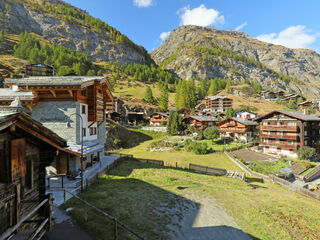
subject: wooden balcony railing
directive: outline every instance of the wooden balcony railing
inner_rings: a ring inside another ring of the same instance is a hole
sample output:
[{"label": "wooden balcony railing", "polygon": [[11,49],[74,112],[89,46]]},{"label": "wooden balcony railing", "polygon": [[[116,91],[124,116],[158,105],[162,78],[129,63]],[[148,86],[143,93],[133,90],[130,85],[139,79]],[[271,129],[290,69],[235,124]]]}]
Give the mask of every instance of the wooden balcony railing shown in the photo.
[{"label": "wooden balcony railing", "polygon": [[297,131],[297,126],[293,126],[279,125],[260,125],[260,129],[272,130],[276,130],[291,131]]},{"label": "wooden balcony railing", "polygon": [[222,132],[226,132],[241,133],[245,133],[246,131],[245,127],[244,129],[234,128],[220,128],[221,133]]},{"label": "wooden balcony railing", "polygon": [[259,145],[261,146],[265,146],[278,147],[282,149],[297,149],[297,146],[299,145],[295,144],[279,143],[268,141],[270,142],[261,142],[260,140]]},{"label": "wooden balcony railing", "polygon": [[269,134],[268,134],[260,134],[259,136],[262,138],[270,138],[283,139],[296,140],[297,138],[297,134],[296,136],[286,135]]}]

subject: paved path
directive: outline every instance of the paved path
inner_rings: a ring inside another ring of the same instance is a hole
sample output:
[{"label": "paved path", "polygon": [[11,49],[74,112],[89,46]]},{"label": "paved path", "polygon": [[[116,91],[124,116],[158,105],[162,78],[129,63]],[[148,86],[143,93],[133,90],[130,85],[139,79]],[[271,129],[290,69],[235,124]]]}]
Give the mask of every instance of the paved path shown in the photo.
[{"label": "paved path", "polygon": [[60,208],[55,206],[54,208],[54,212],[55,224],[53,227],[52,231],[46,234],[48,240],[93,240],[93,238],[88,234],[81,229],[75,222],[65,211],[60,209]]},{"label": "paved path", "polygon": [[183,211],[183,216],[182,221],[172,224],[170,228],[174,231],[171,235],[171,239],[178,240],[228,240],[232,239],[239,240],[250,240],[253,238],[242,231],[232,218],[226,212],[214,199],[206,197],[202,198],[193,194],[186,197],[192,201],[192,203],[188,202],[186,210]]},{"label": "paved path", "polygon": [[[100,163],[97,163],[91,167],[87,169],[84,173],[84,186],[86,182],[86,181],[95,178],[95,176],[105,169],[107,166],[111,164],[118,159],[118,157],[110,156],[105,156],[101,159]],[[50,184],[51,188],[45,192],[49,193],[53,193],[54,203],[56,206],[60,206],[64,201],[64,192],[62,188],[61,187],[61,178],[57,179],[53,178],[55,179],[51,179]],[[81,185],[79,177],[75,180],[69,180],[65,177],[64,182],[65,189],[71,192],[76,193],[80,191]],[[72,197],[71,195],[67,193],[66,196],[66,200],[70,199]]]}]

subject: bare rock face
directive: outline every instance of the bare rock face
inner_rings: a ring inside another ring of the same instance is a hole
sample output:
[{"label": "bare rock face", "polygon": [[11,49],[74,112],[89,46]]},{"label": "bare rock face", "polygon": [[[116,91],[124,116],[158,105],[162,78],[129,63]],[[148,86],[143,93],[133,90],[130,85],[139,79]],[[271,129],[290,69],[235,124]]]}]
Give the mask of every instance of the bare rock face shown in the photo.
[{"label": "bare rock face", "polygon": [[[2,13],[2,18],[0,22],[0,30],[3,30],[9,33],[18,34],[25,32],[32,32],[42,36],[51,43],[55,43],[77,51],[86,53],[95,61],[106,61],[124,63],[145,63],[146,61],[145,56],[130,46],[124,44],[118,43],[112,38],[108,32],[99,33],[90,27],[84,27],[77,23],[70,23],[57,18],[52,14],[35,9],[31,7],[22,0],[1,0],[0,5],[0,14]],[[48,2],[52,4],[66,4],[62,1],[58,0],[42,0],[42,2]],[[10,10],[6,10],[6,5],[9,6]],[[73,8],[81,11],[80,9]]]},{"label": "bare rock face", "polygon": [[[266,88],[271,89],[276,89],[291,90],[295,92],[299,92],[305,95],[315,96],[319,94],[320,72],[320,55],[312,50],[302,49],[292,49],[259,41],[243,33],[235,31],[221,31],[210,27],[208,28],[196,26],[181,26],[170,33],[169,37],[165,41],[160,47],[151,53],[153,60],[164,68],[176,72],[180,77],[188,79],[195,78],[201,78],[210,79],[216,77],[221,77],[240,81],[247,78],[247,79],[259,82]],[[209,49],[217,49],[225,49],[234,54],[239,54],[256,63],[261,63],[261,67],[256,64],[251,64],[238,57],[231,56],[198,50]],[[281,79],[279,73],[283,76],[289,76],[295,79]]]}]

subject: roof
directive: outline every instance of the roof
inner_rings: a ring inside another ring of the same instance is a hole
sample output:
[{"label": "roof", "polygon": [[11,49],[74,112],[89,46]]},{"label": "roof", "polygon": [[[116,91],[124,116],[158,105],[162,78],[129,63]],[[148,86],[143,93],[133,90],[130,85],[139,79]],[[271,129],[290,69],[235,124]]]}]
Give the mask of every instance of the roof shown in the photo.
[{"label": "roof", "polygon": [[219,123],[222,124],[230,120],[233,120],[243,124],[247,126],[255,126],[258,124],[254,121],[250,121],[242,118],[231,117],[233,118],[229,118],[224,120]]},{"label": "roof", "polygon": [[34,98],[35,97],[32,91],[16,91],[9,88],[0,88],[0,100],[13,100],[17,97],[19,97],[21,101],[22,100],[28,100],[32,101]]},{"label": "roof", "polygon": [[14,84],[20,86],[28,85],[29,86],[45,86],[66,85],[81,85],[86,82],[95,80],[99,80],[100,81],[106,77],[94,76],[46,76],[44,77],[33,77],[21,78],[9,79],[5,81],[5,84]]},{"label": "roof", "polygon": [[155,115],[153,114],[158,114],[164,116],[164,117],[168,117],[170,116],[166,113],[158,112],[156,112],[150,115],[151,116]]},{"label": "roof", "polygon": [[259,121],[274,113],[280,113],[288,116],[291,117],[301,120],[306,121],[320,121],[320,118],[312,115],[306,115],[302,113],[297,111],[285,110],[277,110],[269,113],[258,118],[256,118],[256,121]]},{"label": "roof", "polygon": [[232,99],[227,97],[228,96],[209,96],[205,98],[208,99],[213,100],[220,99]]},{"label": "roof", "polygon": [[214,122],[218,121],[214,118],[212,117],[204,116],[192,115],[185,118],[185,119],[189,118],[189,117],[197,120],[202,122],[204,121],[209,121]]},{"label": "roof", "polygon": [[302,105],[308,103],[308,104],[312,104],[313,103],[309,101],[305,101],[300,103],[297,105]]},{"label": "roof", "polygon": [[256,114],[250,111],[244,110],[240,110],[235,113],[237,114],[243,112],[245,112],[256,115]]}]

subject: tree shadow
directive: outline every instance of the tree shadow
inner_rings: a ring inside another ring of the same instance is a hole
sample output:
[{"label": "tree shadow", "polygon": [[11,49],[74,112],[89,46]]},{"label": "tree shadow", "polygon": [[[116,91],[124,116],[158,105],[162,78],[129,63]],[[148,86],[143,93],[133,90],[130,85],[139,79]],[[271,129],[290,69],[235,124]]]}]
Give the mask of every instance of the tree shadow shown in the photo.
[{"label": "tree shadow", "polygon": [[[164,181],[175,184],[176,180],[177,188],[181,194],[177,194],[140,179],[115,177],[116,178],[105,177],[98,180],[79,195],[95,206],[101,209],[107,213],[117,218],[128,226],[148,239],[168,239],[183,240],[187,239],[196,240],[206,240],[217,239],[226,240],[233,239],[242,240],[259,239],[246,233],[239,229],[233,219],[215,202],[214,198],[203,204],[202,197],[197,195],[196,200],[191,197],[184,197],[187,189],[178,179],[164,176]],[[97,239],[113,239],[114,225],[112,221],[102,217],[90,210],[88,214],[88,221],[83,222],[83,206],[75,199],[70,199],[64,207],[65,208],[72,207],[79,210],[72,213],[79,225]],[[148,164],[126,161],[112,171],[112,175],[117,176],[123,176],[127,175],[136,169],[148,169]],[[118,239],[129,239],[127,232],[120,228],[118,230]],[[160,166],[152,166],[152,168],[167,168]]]}]

